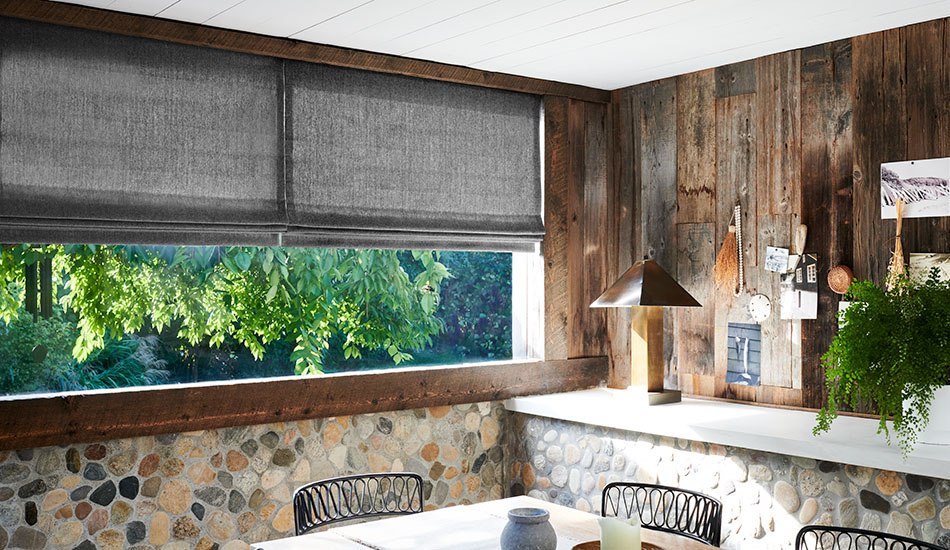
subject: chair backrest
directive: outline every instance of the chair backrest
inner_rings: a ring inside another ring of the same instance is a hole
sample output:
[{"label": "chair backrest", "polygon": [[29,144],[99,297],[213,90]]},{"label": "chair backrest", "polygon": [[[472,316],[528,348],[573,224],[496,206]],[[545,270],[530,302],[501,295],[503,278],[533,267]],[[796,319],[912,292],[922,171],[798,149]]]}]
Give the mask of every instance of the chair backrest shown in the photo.
[{"label": "chair backrest", "polygon": [[698,492],[659,485],[628,482],[612,482],[605,487],[602,494],[602,515],[631,518],[637,513],[642,527],[684,536],[715,547],[720,546],[722,515],[722,504],[716,499]]},{"label": "chair backrest", "polygon": [[796,550],[946,550],[939,546],[929,543],[898,535],[860,529],[830,526],[810,525],[802,528],[796,537],[795,546]]},{"label": "chair backrest", "polygon": [[420,475],[412,473],[384,473],[346,476],[322,480],[298,488],[293,496],[295,527],[295,533],[299,535],[322,526],[351,519],[419,513],[423,511],[423,483]]}]

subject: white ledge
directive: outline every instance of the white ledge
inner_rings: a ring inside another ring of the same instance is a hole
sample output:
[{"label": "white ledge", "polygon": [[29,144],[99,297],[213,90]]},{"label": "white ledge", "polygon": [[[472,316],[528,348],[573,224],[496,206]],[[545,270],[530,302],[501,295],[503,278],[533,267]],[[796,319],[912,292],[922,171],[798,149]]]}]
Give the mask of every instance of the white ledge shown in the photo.
[{"label": "white ledge", "polygon": [[648,407],[640,403],[633,391],[599,388],[577,392],[514,398],[503,401],[505,408],[511,411],[635,432],[686,439],[860,466],[896,471],[946,479],[950,473],[950,446],[919,444],[906,460],[902,456],[895,440],[890,446],[882,434],[877,434],[878,420],[844,416],[835,419],[831,431],[816,437],[811,433],[816,421],[816,413],[743,404],[685,398],[679,403]]}]

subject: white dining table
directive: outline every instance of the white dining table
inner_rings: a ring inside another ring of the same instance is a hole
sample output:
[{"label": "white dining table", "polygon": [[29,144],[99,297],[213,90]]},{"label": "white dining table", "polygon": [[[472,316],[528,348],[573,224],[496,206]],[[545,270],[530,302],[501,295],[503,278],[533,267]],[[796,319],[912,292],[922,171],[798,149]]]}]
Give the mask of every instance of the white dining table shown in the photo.
[{"label": "white dining table", "polygon": [[[579,544],[599,539],[598,516],[556,504],[525,496],[520,496],[464,506],[455,506],[432,511],[331,528],[325,531],[261,543],[252,546],[262,550],[500,550],[500,535],[507,522],[507,511],[521,507],[536,507],[546,509],[550,514],[550,521],[557,535],[557,550],[570,550]],[[649,530],[642,530],[643,542],[664,550],[709,550],[708,546],[687,538]]]}]

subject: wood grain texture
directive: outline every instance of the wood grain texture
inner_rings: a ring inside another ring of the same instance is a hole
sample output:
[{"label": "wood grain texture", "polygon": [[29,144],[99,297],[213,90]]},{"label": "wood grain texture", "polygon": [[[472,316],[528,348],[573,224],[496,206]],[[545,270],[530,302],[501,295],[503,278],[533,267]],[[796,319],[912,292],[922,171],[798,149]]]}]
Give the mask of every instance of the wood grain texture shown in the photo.
[{"label": "wood grain texture", "polygon": [[43,446],[118,439],[128,437],[368,413],[504,399],[515,396],[554,392],[594,387],[606,380],[608,363],[602,358],[516,363],[494,363],[466,366],[438,367],[414,367],[364,373],[331,374],[311,377],[286,377],[260,381],[178,385],[129,390],[100,390],[90,392],[8,398],[0,398],[0,450],[37,448]]},{"label": "wood grain texture", "polygon": [[715,70],[707,70],[677,77],[676,139],[677,169],[676,179],[677,189],[676,223],[691,223],[716,222],[716,196],[715,192],[717,144],[715,139],[716,131]]},{"label": "wood grain texture", "polygon": [[756,88],[756,65],[755,60],[750,60],[719,67],[715,69],[716,91],[716,97],[721,98],[752,93],[754,93]]},{"label": "wood grain texture", "polygon": [[[634,221],[633,140],[632,114],[634,107],[634,92],[630,89],[616,91],[611,102],[611,131],[607,133],[613,137],[611,156],[611,170],[608,179],[607,283],[612,283],[633,264]],[[610,367],[608,387],[624,388],[630,385],[631,346],[630,331],[631,312],[629,308],[608,308],[606,312],[607,320],[607,353]]]},{"label": "wood grain texture", "polygon": [[545,144],[545,191],[544,209],[545,237],[542,244],[544,260],[544,359],[549,360],[566,359],[568,355],[568,318],[569,314],[568,263],[568,184],[570,177],[570,153],[568,141],[568,99],[559,97],[545,96],[544,102]]},{"label": "wood grain texture", "polygon": [[[884,33],[874,33],[853,38],[852,65],[854,108],[853,130],[854,163],[852,173],[854,238],[852,246],[853,270],[855,278],[882,282],[887,263],[885,251],[885,225],[881,223],[880,204],[880,163],[885,157],[885,138],[888,128],[885,124],[884,47]],[[891,104],[891,113],[900,110]]]},{"label": "wood grain texture", "polygon": [[[644,257],[653,259],[672,276],[676,278],[675,235],[677,159],[676,140],[676,80],[671,78],[645,84],[641,90],[640,100],[641,110],[640,168],[641,192],[641,244]],[[664,340],[664,363],[666,367],[667,388],[675,389],[678,385],[676,348],[670,337]],[[665,331],[669,334],[675,333],[675,315],[664,316]]]},{"label": "wood grain texture", "polygon": [[585,147],[585,103],[569,99],[567,135],[569,151],[569,161],[567,189],[567,250],[568,308],[567,349],[568,357],[579,357],[585,355],[584,338],[584,321],[588,316],[590,302],[584,303],[589,293],[586,285],[586,261],[584,248],[586,208],[585,201],[585,169],[587,157]]},{"label": "wood grain texture", "polygon": [[722,243],[728,231],[729,222],[736,202],[741,205],[742,220],[741,227],[745,274],[747,281],[757,262],[757,153],[755,140],[758,123],[755,112],[755,95],[747,94],[717,100],[717,172],[716,193],[717,221],[716,242]]},{"label": "wood grain texture", "polygon": [[757,209],[758,215],[801,213],[800,177],[801,139],[801,119],[800,96],[801,92],[800,61],[800,51],[792,51],[756,59],[757,151],[757,174],[759,190]]},{"label": "wood grain texture", "polygon": [[711,275],[716,256],[715,231],[715,223],[677,223],[677,282],[704,306],[697,308],[676,308],[667,313],[677,315],[677,330],[676,334],[677,356],[679,360],[679,379],[693,375],[714,375],[714,336],[715,308],[714,297],[715,291]]},{"label": "wood grain texture", "polygon": [[581,299],[580,306],[583,312],[581,318],[582,352],[580,356],[598,356],[606,354],[606,308],[589,308],[589,305],[615,281],[607,279],[607,226],[608,174],[607,110],[606,105],[584,102],[584,150],[585,154],[583,190],[583,270],[585,295]]},{"label": "wood grain texture", "polygon": [[600,103],[609,103],[609,91],[577,85],[531,78],[415,59],[273,37],[81,6],[40,0],[0,0],[0,16],[12,17],[93,30],[274,57],[397,74],[485,87],[511,90],[541,95],[556,95]]}]

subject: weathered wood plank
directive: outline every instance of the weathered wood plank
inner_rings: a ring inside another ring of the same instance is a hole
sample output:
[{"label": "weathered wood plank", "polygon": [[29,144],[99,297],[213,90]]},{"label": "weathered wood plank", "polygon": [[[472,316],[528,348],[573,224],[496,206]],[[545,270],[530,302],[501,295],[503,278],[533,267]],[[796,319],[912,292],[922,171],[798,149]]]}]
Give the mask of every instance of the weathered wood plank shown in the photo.
[{"label": "weathered wood plank", "polygon": [[750,60],[719,67],[715,69],[716,89],[716,97],[721,98],[752,93],[756,92],[756,69],[754,60]]},{"label": "weathered wood plank", "polygon": [[677,146],[677,210],[676,217],[677,223],[691,223],[714,222],[716,217],[715,203],[716,159],[716,139],[715,72],[711,69],[677,77],[677,126],[676,130]]},{"label": "weathered wood plank", "polygon": [[[853,141],[853,77],[852,44],[850,40],[841,40],[833,43],[832,55],[834,68],[833,85],[833,117],[834,131],[831,190],[831,223],[829,229],[828,269],[842,263],[850,267],[853,263],[853,166],[854,162]],[[827,271],[823,271],[821,278],[823,286],[819,290],[827,289],[832,299],[830,321],[834,328],[839,298],[827,285]]]},{"label": "weathered wood plank", "polygon": [[332,374],[307,377],[285,377],[265,380],[203,384],[173,385],[129,391],[125,389],[24,397],[0,398],[0,450],[22,449],[150,435],[337,416],[506,399],[513,396],[576,390],[597,386],[607,379],[607,363],[604,357],[585,359],[512,363],[493,363],[465,366],[400,368],[374,372]]},{"label": "weathered wood plank", "polygon": [[577,85],[519,76],[396,56],[210,27],[201,25],[41,0],[0,0],[0,16],[19,18],[87,29],[267,56],[333,65],[494,88],[505,89],[541,95],[549,94],[601,103],[609,102],[609,91]]},{"label": "weathered wood plank", "polygon": [[[635,215],[634,206],[634,184],[633,129],[634,89],[628,88],[614,92],[611,104],[613,121],[611,134],[614,138],[614,148],[610,165],[614,167],[609,180],[609,197],[608,208],[609,226],[607,238],[609,243],[607,281],[611,285],[633,262],[633,236]],[[607,308],[607,354],[610,364],[609,387],[623,388],[630,385],[631,352],[630,343],[630,325],[631,317],[629,308]]]},{"label": "weathered wood plank", "polygon": [[[950,121],[950,84],[946,81],[950,73],[943,66],[950,61],[947,56],[946,33],[947,21],[935,20],[905,27],[904,31],[906,38],[905,44],[907,85],[905,91],[907,118],[907,156],[909,160],[950,156],[950,134],[947,130],[947,125]],[[904,239],[905,250],[910,252],[941,251],[950,249],[950,242],[944,222],[945,218],[909,218],[904,220],[903,233],[908,236]]]},{"label": "weathered wood plank", "polygon": [[544,217],[546,232],[542,247],[544,259],[544,315],[545,335],[544,356],[546,360],[566,359],[568,355],[568,326],[569,304],[568,277],[568,182],[570,178],[570,152],[567,133],[568,127],[568,99],[546,95],[544,99],[545,121],[545,188]]},{"label": "weathered wood plank", "polygon": [[581,304],[582,318],[583,356],[598,356],[606,354],[606,310],[602,308],[589,308],[590,304],[614,281],[607,281],[607,232],[608,226],[607,201],[608,197],[607,176],[608,152],[607,129],[607,108],[604,104],[584,103],[584,173],[583,196],[583,238],[584,278],[583,287],[586,293]]},{"label": "weathered wood plank", "polygon": [[587,317],[588,303],[584,303],[588,293],[586,286],[584,242],[585,212],[584,194],[586,153],[585,149],[586,141],[585,125],[586,109],[584,103],[576,100],[569,100],[567,134],[570,159],[567,172],[568,176],[567,189],[567,248],[568,302],[567,351],[569,358],[584,356],[584,321]]},{"label": "weathered wood plank", "polygon": [[[669,78],[641,86],[641,98],[642,112],[640,164],[641,170],[641,232],[644,255],[654,260],[672,276],[676,278],[675,243],[676,187],[676,80]],[[676,350],[672,338],[664,338],[664,362],[666,366],[667,388],[676,388],[678,383],[676,372]],[[667,314],[664,318],[665,334],[675,334],[675,316]]]},{"label": "weathered wood plank", "polygon": [[[853,38],[852,58],[854,87],[854,113],[853,215],[854,229],[852,253],[855,278],[882,282],[887,262],[885,244],[885,235],[880,212],[880,161],[885,158],[885,143],[889,128],[894,131],[898,125],[885,126],[885,120],[884,49],[884,33],[873,33]],[[903,110],[890,106],[892,112]]]},{"label": "weathered wood plank", "polygon": [[[759,269],[757,275],[758,280],[756,291],[769,297],[772,302],[773,312],[765,321],[761,322],[761,370],[760,383],[765,386],[792,387],[792,362],[791,321],[781,319],[780,310],[780,274]],[[770,214],[758,216],[758,238],[759,256],[764,258],[767,246],[790,247],[791,215]]]},{"label": "weathered wood plank", "polygon": [[792,51],[760,58],[756,60],[757,147],[758,215],[798,213],[801,208],[800,177],[801,140],[800,77],[800,51]]},{"label": "weathered wood plank", "polygon": [[677,233],[677,282],[702,304],[702,308],[677,308],[667,313],[677,315],[677,326],[676,341],[680,380],[693,374],[710,375],[715,373],[714,336],[715,310],[712,271],[716,255],[714,223],[681,223],[676,225]]},{"label": "weathered wood plank", "polygon": [[[834,190],[828,181],[837,182],[836,139],[847,139],[843,132],[850,131],[850,126],[843,126],[837,107],[841,93],[842,82],[850,80],[850,41],[846,40],[803,49],[802,54],[802,192],[803,201],[802,222],[808,226],[808,241],[805,252],[817,252],[819,256],[819,298],[817,319],[802,321],[802,377],[803,405],[818,408],[827,400],[827,391],[824,384],[824,372],[820,359],[830,344],[836,322],[837,299],[827,286],[829,264],[835,254],[832,227],[837,221],[832,217],[834,209]],[[846,74],[836,78],[836,70]]]},{"label": "weathered wood plank", "polygon": [[717,225],[716,238],[717,246],[722,243],[728,231],[728,226],[736,202],[740,203],[742,211],[742,223],[743,253],[747,279],[751,268],[757,265],[757,155],[755,139],[757,128],[754,94],[717,99],[717,178],[716,187]]}]

